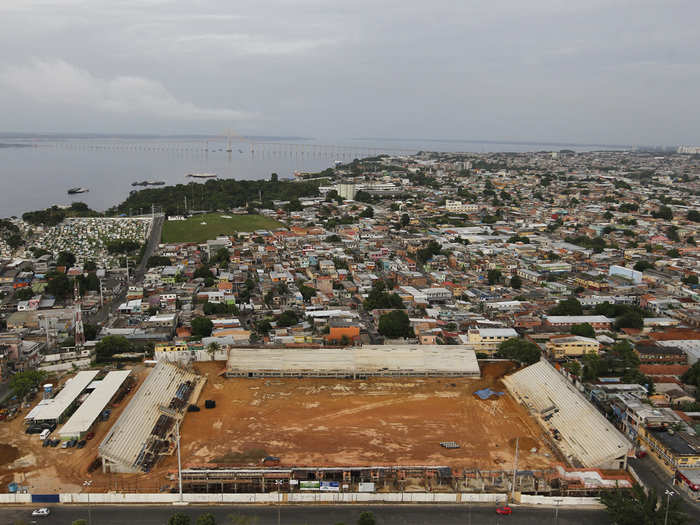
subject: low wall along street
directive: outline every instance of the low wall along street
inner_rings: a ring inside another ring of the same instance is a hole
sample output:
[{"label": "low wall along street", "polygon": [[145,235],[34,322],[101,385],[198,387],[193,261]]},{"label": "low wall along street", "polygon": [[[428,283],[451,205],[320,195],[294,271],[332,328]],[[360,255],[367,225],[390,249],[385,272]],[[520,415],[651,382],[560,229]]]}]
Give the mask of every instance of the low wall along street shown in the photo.
[{"label": "low wall along street", "polygon": [[[506,504],[508,495],[499,493],[278,493],[265,493],[183,494],[183,500],[188,503],[197,504],[268,504],[283,503],[287,504],[394,503],[427,503],[466,504],[477,503]],[[179,495],[171,493],[142,494],[134,493],[68,493],[58,495],[58,501],[63,504],[171,504],[179,501]],[[515,499],[522,505],[563,506],[601,506],[599,498],[585,497],[555,497],[520,495]],[[28,504],[36,501],[36,495],[26,494],[0,494],[0,504]]]}]

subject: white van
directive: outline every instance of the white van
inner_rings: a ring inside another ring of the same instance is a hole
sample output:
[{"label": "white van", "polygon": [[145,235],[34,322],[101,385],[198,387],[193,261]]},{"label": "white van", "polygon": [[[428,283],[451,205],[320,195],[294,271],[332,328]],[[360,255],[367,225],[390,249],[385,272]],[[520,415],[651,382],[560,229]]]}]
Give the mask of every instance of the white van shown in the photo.
[{"label": "white van", "polygon": [[44,429],[39,435],[40,440],[43,441],[47,439],[51,432],[49,429]]}]

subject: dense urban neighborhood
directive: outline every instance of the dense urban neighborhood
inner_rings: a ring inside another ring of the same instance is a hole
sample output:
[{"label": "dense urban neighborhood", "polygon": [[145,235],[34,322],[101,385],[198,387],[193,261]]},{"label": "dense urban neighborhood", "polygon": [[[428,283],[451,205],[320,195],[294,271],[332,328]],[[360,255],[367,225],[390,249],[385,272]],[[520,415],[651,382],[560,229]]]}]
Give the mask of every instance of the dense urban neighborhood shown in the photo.
[{"label": "dense urban neighborhood", "polygon": [[621,489],[641,500],[660,483],[671,495],[663,496],[671,524],[700,507],[700,154],[683,152],[563,150],[521,153],[381,155],[336,165],[320,173],[296,173],[293,180],[237,181],[215,180],[139,190],[103,215],[78,202],[0,220],[0,397],[0,481],[10,492],[102,497],[164,492],[171,497],[283,493],[285,502],[301,501],[304,494],[338,493],[347,498],[388,494],[441,494],[449,502],[537,503],[537,498],[558,498],[563,505],[593,497],[615,510]]}]

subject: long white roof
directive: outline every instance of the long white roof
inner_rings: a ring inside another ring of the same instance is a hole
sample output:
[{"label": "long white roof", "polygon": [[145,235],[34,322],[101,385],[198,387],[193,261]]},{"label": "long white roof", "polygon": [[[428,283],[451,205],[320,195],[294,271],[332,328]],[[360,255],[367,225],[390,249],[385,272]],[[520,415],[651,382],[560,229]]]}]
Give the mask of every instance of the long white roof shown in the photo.
[{"label": "long white roof", "polygon": [[359,348],[339,348],[307,349],[285,348],[281,349],[237,348],[230,348],[228,364],[228,371],[261,371],[300,372],[308,371],[373,373],[385,370],[426,373],[463,373],[467,375],[479,375],[479,368],[475,353],[471,346],[465,345],[366,345]]},{"label": "long white roof", "polygon": [[53,398],[40,401],[26,416],[24,420],[34,420],[41,421],[58,419],[87,387],[98,373],[97,370],[79,371],[76,376],[66,382],[62,390]]},{"label": "long white roof", "polygon": [[58,433],[63,437],[76,436],[88,431],[95,420],[118,390],[132,371],[127,370],[125,371],[111,371],[100,381],[95,389],[87,398],[63,426]]},{"label": "long white roof", "polygon": [[548,409],[559,408],[558,412],[553,412],[547,424],[559,430],[562,440],[558,443],[565,454],[587,468],[601,467],[606,468],[616,459],[625,456],[632,445],[574,386],[547,361],[542,360],[502,379],[508,390],[531,409],[539,413]]}]

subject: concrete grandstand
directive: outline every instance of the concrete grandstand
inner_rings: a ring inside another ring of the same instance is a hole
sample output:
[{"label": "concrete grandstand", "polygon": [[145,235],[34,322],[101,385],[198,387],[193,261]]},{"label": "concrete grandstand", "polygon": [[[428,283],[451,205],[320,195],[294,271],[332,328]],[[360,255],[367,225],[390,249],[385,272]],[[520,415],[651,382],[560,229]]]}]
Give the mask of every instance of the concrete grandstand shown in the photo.
[{"label": "concrete grandstand", "polygon": [[480,371],[474,350],[470,346],[454,345],[449,346],[437,345],[380,345],[355,348],[298,349],[294,348],[277,349],[241,348],[231,348],[228,359],[226,377],[315,377],[364,378],[374,376],[441,376],[480,377]]},{"label": "concrete grandstand", "polygon": [[181,421],[185,414],[188,406],[195,403],[206,379],[203,377],[172,364],[162,361],[155,366],[101,443],[98,448],[102,461],[103,471],[129,473],[148,472],[162,455],[174,452],[174,426]]},{"label": "concrete grandstand", "polygon": [[528,408],[532,414],[544,428],[560,436],[555,441],[556,445],[571,464],[576,467],[611,469],[624,469],[632,445],[617,429],[600,414],[576,388],[547,361],[542,360],[521,370],[503,378],[504,383],[512,395]]}]

